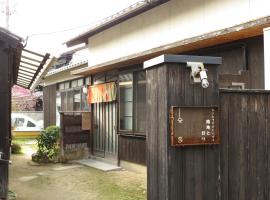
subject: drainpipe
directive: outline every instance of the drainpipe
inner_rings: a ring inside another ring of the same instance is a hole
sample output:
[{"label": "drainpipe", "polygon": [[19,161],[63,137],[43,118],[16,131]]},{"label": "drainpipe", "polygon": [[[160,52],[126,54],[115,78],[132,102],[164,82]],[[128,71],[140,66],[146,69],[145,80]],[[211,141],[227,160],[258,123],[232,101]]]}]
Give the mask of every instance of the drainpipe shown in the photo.
[{"label": "drainpipe", "polygon": [[270,27],[264,29],[264,74],[265,88],[266,90],[270,90],[270,78],[269,80],[270,74]]}]

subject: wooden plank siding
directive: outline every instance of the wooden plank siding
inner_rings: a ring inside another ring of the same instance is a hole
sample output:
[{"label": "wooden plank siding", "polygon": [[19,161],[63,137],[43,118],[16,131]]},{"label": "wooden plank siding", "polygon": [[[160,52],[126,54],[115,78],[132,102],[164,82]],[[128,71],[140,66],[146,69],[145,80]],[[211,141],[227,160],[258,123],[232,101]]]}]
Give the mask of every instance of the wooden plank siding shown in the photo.
[{"label": "wooden plank siding", "polygon": [[[269,133],[270,91],[254,90],[219,90],[218,85],[218,67],[207,66],[210,85],[209,89],[203,90],[200,85],[194,85],[189,83],[189,72],[184,64],[165,64],[167,63],[147,69],[147,118],[149,125],[147,128],[147,150],[148,200],[173,200],[177,199],[192,200],[214,200],[218,199],[223,200],[261,200],[270,199],[269,193],[270,187],[269,181],[270,173],[269,167],[270,161],[269,151],[270,139]],[[221,143],[218,145],[196,146],[189,146],[179,148],[171,147],[170,143],[169,124],[169,110],[170,106],[209,106],[218,104],[220,112],[220,127]]]},{"label": "wooden plank siding", "polygon": [[[92,143],[90,135],[90,130],[83,130],[82,127],[82,113],[78,112],[61,112],[60,114],[61,123],[60,121],[61,127],[60,141],[61,143],[61,159],[63,159],[63,161],[68,160],[81,159],[85,156],[83,152],[86,149],[88,153],[91,146]],[[87,152],[86,156],[88,156]]]},{"label": "wooden plank siding", "polygon": [[219,145],[207,146],[197,146],[177,148],[170,146],[169,121],[169,112],[170,106],[209,106],[218,105],[218,78],[216,66],[207,66],[208,72],[208,79],[210,83],[210,87],[206,90],[202,89],[201,84],[190,84],[190,70],[186,68],[186,64],[164,64],[151,68],[147,70],[147,118],[149,125],[147,128],[147,151],[148,195],[149,200],[183,199],[188,200],[194,199],[209,200],[216,199],[219,195],[220,182],[219,177]]},{"label": "wooden plank siding", "polygon": [[1,115],[0,126],[0,150],[1,154],[0,159],[0,199],[7,199],[8,193],[9,177],[9,162],[10,158],[11,134],[11,88],[16,81],[17,74],[22,48],[21,39],[17,36],[5,30],[0,28],[0,111]]},{"label": "wooden plank siding", "polygon": [[143,137],[137,137],[131,136],[119,135],[119,156],[119,160],[126,161],[143,165],[146,165],[146,139]]},{"label": "wooden plank siding", "polygon": [[222,139],[220,155],[221,191],[221,200],[264,200],[270,198],[269,189],[270,191],[269,178],[269,163],[270,159],[269,154],[270,137],[269,124],[270,103],[269,105],[270,96],[270,92],[248,91],[228,91],[222,90],[220,94],[221,122],[221,133]]},{"label": "wooden plank siding", "polygon": [[56,85],[51,85],[43,88],[43,94],[44,112],[44,128],[46,128],[48,126],[57,124],[56,123]]},{"label": "wooden plank siding", "polygon": [[222,57],[222,64],[218,67],[219,73],[219,84],[221,88],[225,88],[232,82],[245,82],[245,89],[264,89],[264,49],[263,36],[258,36],[254,37],[220,45],[198,50],[192,52],[188,52],[188,54],[200,55],[205,56],[215,56]]},{"label": "wooden plank siding", "polygon": [[[13,51],[9,50],[8,44],[3,42],[0,39],[0,72],[1,70],[0,77],[0,111],[1,115],[0,128],[1,132],[0,133],[0,150],[3,154],[0,159],[9,160],[10,156],[11,124],[11,94],[12,66],[14,61],[12,59]],[[9,164],[6,162],[0,161],[0,199],[4,199],[7,197],[8,187],[8,170]]]}]

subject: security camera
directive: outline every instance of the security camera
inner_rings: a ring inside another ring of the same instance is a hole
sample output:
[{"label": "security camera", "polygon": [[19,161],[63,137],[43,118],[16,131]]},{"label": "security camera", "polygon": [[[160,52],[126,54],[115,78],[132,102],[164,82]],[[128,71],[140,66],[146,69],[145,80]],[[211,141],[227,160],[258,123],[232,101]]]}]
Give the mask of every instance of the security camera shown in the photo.
[{"label": "security camera", "polygon": [[208,88],[209,84],[209,83],[207,79],[207,75],[206,70],[202,70],[201,72],[200,70],[200,76],[201,84],[203,88]]},{"label": "security camera", "polygon": [[204,67],[203,63],[199,62],[187,62],[187,67],[190,67],[191,69],[191,71],[190,76],[193,83],[201,83],[201,85],[203,88],[207,88],[209,87],[209,83],[207,78],[207,74],[206,71],[207,71]]}]

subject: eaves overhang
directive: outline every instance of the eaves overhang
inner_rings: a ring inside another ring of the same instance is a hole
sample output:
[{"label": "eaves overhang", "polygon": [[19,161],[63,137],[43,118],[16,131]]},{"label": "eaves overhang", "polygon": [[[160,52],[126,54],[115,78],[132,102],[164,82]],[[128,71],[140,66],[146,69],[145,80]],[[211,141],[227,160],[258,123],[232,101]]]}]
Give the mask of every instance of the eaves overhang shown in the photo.
[{"label": "eaves overhang", "polygon": [[261,35],[263,34],[263,29],[270,26],[270,16],[266,16],[261,18],[250,21],[230,27],[218,30],[200,35],[194,37],[188,38],[171,43],[140,52],[102,63],[93,66],[89,66],[84,68],[72,71],[71,74],[76,75],[88,75],[102,72],[141,63],[145,61],[163,54],[187,54],[192,51],[213,46],[231,42],[243,39]]},{"label": "eaves overhang", "polygon": [[87,43],[89,37],[101,32],[112,27],[129,19],[149,10],[153,8],[169,1],[170,0],[144,0],[136,3],[127,8],[122,10],[117,13],[106,18],[102,20],[92,28],[89,30],[71,39],[64,43],[69,47],[74,46],[83,43]]}]

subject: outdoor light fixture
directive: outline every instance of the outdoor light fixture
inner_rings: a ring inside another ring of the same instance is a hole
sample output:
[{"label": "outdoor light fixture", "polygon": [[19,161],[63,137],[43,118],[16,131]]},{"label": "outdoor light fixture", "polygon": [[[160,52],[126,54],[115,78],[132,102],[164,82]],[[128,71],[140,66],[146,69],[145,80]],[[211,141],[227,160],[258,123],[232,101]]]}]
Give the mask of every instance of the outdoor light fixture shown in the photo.
[{"label": "outdoor light fixture", "polygon": [[200,62],[187,62],[187,67],[189,67],[191,68],[191,72],[190,75],[192,83],[201,83],[201,86],[204,88],[208,88],[209,84],[207,77],[206,69],[204,68],[204,64]]}]

